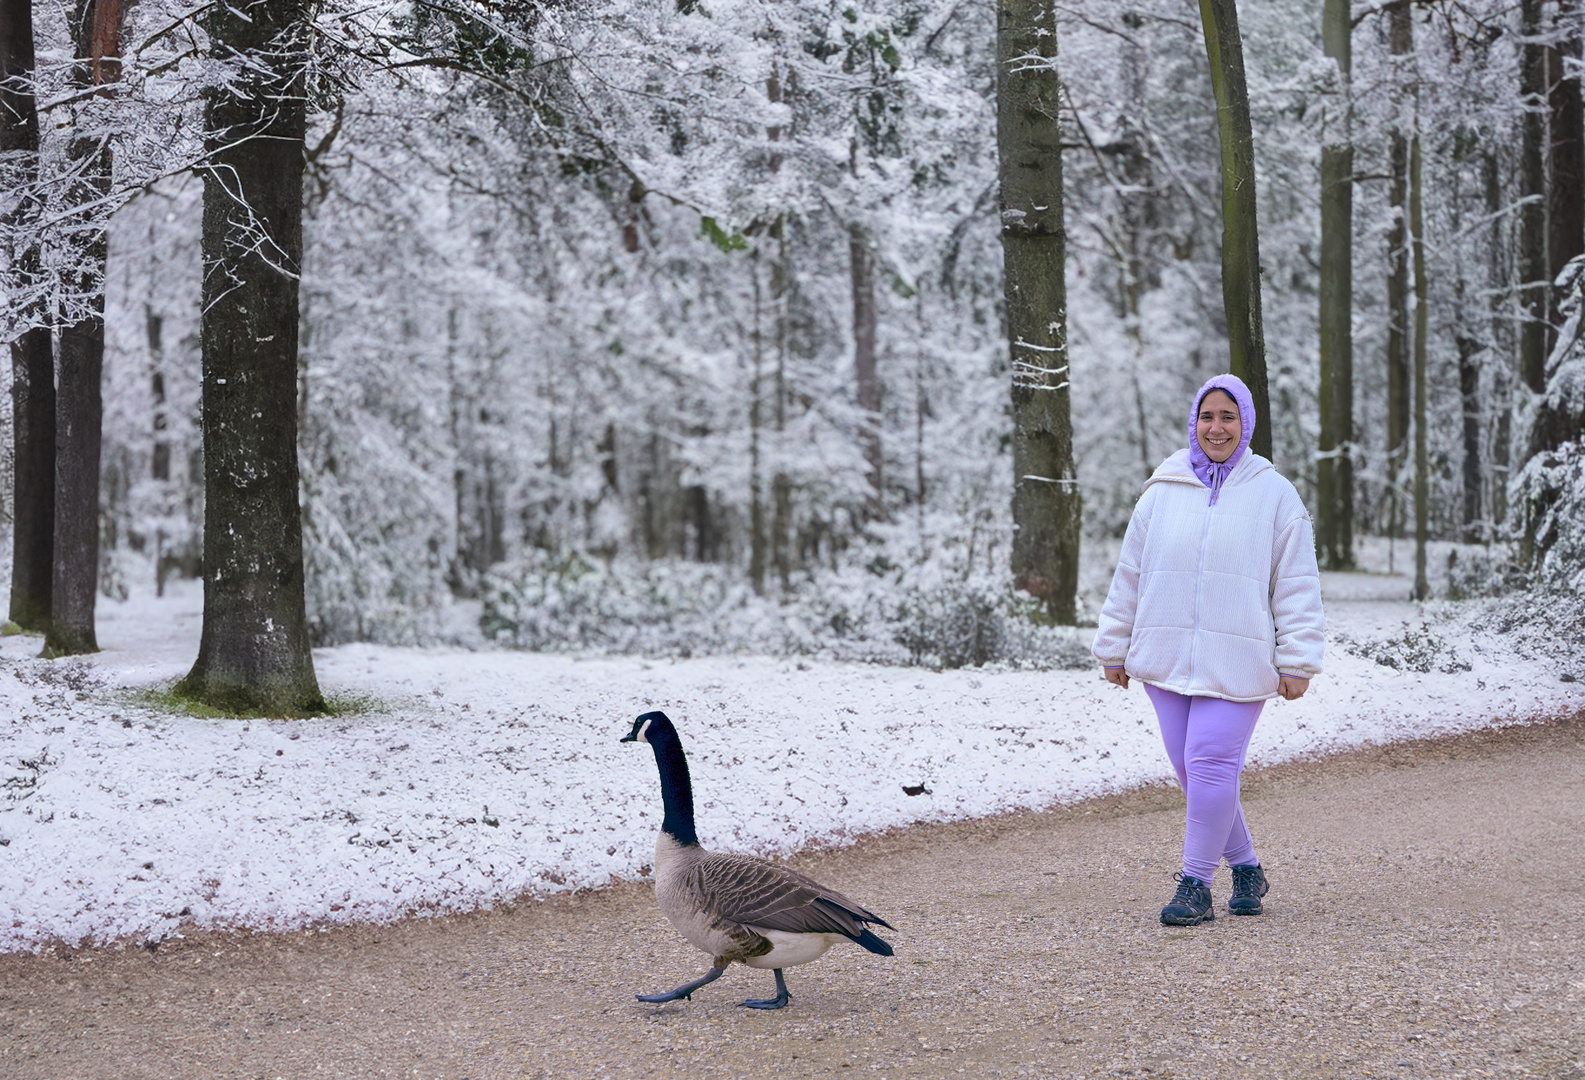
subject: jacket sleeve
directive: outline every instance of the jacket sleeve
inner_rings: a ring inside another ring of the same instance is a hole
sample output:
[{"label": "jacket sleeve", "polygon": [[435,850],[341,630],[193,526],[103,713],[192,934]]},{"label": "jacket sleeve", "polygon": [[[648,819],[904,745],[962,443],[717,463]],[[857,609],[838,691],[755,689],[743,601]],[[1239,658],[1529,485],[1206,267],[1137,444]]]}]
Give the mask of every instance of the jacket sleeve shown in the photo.
[{"label": "jacket sleeve", "polygon": [[1271,606],[1276,642],[1276,666],[1279,673],[1309,679],[1321,673],[1324,645],[1324,618],[1312,524],[1308,514],[1301,510],[1278,534],[1274,545],[1271,580]]},{"label": "jacket sleeve", "polygon": [[1140,573],[1154,492],[1148,489],[1136,505],[1126,532],[1119,560],[1108,595],[1098,619],[1098,628],[1091,652],[1104,666],[1122,666],[1128,653],[1138,601]]}]

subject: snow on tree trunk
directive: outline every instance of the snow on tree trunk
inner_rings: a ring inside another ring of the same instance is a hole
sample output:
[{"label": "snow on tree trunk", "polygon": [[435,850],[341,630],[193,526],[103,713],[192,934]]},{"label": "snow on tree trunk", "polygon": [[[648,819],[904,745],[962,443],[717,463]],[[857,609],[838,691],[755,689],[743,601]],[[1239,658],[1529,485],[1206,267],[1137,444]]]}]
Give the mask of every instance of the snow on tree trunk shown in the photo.
[{"label": "snow on tree trunk", "polygon": [[298,716],[324,710],[311,655],[305,612],[297,447],[298,273],[302,252],[302,201],[307,13],[297,0],[260,0],[243,8],[217,7],[206,18],[216,60],[235,65],[232,83],[212,90],[206,106],[203,220],[202,419],[206,505],[204,532],[205,605],[199,656],[177,692],[223,708]]},{"label": "snow on tree trunk", "polygon": [[1251,391],[1258,419],[1250,447],[1262,456],[1272,457],[1273,418],[1270,409],[1263,326],[1253,137],[1241,37],[1235,0],[1200,0],[1202,23],[1217,111],[1221,158],[1223,295],[1229,341],[1230,371],[1242,379]]},{"label": "snow on tree trunk", "polygon": [[1073,456],[1066,332],[1063,202],[1055,18],[1048,0],[1002,0],[998,10],[997,135],[1006,317],[1012,371],[1013,537],[1011,564],[1017,586],[1042,602],[1045,617],[1062,625],[1075,623],[1081,502]]},{"label": "snow on tree trunk", "polygon": [[[8,212],[5,232],[20,249],[8,252],[19,298],[13,293],[9,318],[11,334],[13,467],[14,471],[11,593],[9,619],[23,630],[42,631],[47,627],[51,604],[54,506],[55,402],[52,344],[39,299],[39,254],[35,234],[38,200],[25,194]],[[31,0],[0,0],[0,151],[14,161],[9,177],[16,192],[25,192],[38,176],[39,127],[33,85],[35,58]]]},{"label": "snow on tree trunk", "polygon": [[1320,424],[1316,533],[1322,564],[1332,570],[1352,567],[1353,487],[1351,444],[1353,440],[1352,251],[1353,166],[1351,79],[1351,26],[1348,0],[1325,0],[1322,32],[1325,55],[1336,63],[1337,82],[1326,109],[1322,141],[1320,174],[1321,222],[1319,313],[1320,376],[1319,399]]}]

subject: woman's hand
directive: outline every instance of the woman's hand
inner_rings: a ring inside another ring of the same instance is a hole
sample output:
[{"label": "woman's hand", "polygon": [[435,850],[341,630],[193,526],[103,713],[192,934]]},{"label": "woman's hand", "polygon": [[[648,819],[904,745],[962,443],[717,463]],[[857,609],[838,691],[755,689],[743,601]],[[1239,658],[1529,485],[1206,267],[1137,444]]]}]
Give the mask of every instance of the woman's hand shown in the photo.
[{"label": "woman's hand", "polygon": [[1303,678],[1285,675],[1280,675],[1279,684],[1279,695],[1286,700],[1294,701],[1300,698],[1306,693],[1310,680]]},{"label": "woman's hand", "polygon": [[1122,688],[1127,689],[1129,685],[1129,678],[1124,668],[1120,667],[1104,667],[1103,671],[1105,679],[1109,682]]}]

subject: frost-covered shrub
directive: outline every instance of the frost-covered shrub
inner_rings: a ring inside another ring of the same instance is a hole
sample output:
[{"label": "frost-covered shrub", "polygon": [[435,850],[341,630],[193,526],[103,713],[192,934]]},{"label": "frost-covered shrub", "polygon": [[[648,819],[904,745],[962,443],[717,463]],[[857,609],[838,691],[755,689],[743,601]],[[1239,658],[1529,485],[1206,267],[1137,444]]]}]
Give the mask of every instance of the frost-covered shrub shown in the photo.
[{"label": "frost-covered shrub", "polygon": [[1034,625],[1028,617],[1033,605],[1015,594],[1008,575],[953,573],[945,560],[898,569],[879,559],[812,574],[783,599],[756,596],[733,567],[685,562],[605,563],[579,556],[556,557],[534,551],[491,572],[484,580],[481,628],[487,640],[517,648],[679,656],[715,654],[814,655],[835,659],[944,668],[993,664],[1042,669],[1088,666],[1090,630]]},{"label": "frost-covered shrub", "polygon": [[1556,282],[1569,293],[1561,308],[1568,317],[1548,362],[1546,392],[1525,402],[1529,414],[1523,427],[1527,434],[1526,462],[1513,480],[1511,497],[1522,542],[1522,556],[1532,572],[1534,582],[1542,591],[1585,597],[1585,336],[1585,321],[1585,255],[1571,261]]},{"label": "frost-covered shrub", "polygon": [[1448,554],[1446,596],[1451,600],[1504,596],[1527,587],[1529,579],[1516,560],[1516,553],[1510,545],[1498,545],[1488,549],[1472,548],[1450,550]]},{"label": "frost-covered shrub", "polygon": [[1350,653],[1397,670],[1428,673],[1434,670],[1447,675],[1472,670],[1472,663],[1461,656],[1445,641],[1433,633],[1428,626],[1407,627],[1399,636],[1384,640],[1358,641],[1343,635],[1336,635],[1334,640]]}]

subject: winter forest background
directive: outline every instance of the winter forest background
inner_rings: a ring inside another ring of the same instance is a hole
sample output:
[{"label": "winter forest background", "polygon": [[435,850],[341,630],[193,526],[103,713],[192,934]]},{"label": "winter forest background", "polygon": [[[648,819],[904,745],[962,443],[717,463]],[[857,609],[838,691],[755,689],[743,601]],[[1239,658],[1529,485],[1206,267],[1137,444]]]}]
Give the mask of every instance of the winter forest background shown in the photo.
[{"label": "winter forest background", "polygon": [[[997,154],[997,7],[981,0],[602,0],[592,3],[322,2],[312,6],[297,399],[307,614],[314,643],[483,641],[526,648],[806,652],[890,661],[1087,663],[1088,633],[1038,625],[1009,572],[1013,473]],[[1349,79],[1323,47],[1323,0],[1255,0],[1240,9],[1257,166],[1265,344],[1274,459],[1316,512],[1321,463],[1346,457],[1354,540],[1395,535],[1398,567],[1414,563],[1413,354],[1425,350],[1424,508],[1445,588],[1461,596],[1531,590],[1576,613],[1585,581],[1585,350],[1579,342],[1581,7],[1573,0],[1354,3]],[[35,324],[68,325],[103,292],[104,350],[98,582],[106,597],[200,573],[205,498],[199,409],[203,95],[243,76],[208,46],[202,7],[175,0],[127,0],[115,79],[84,92],[71,24],[83,8],[34,3],[41,144],[32,179],[7,155],[8,340]],[[1140,483],[1183,442],[1191,392],[1229,362],[1222,289],[1221,149],[1199,6],[1186,0],[1089,0],[1057,6],[1071,417],[1084,553],[1078,621],[1093,619]],[[1352,144],[1352,433],[1339,442],[1322,429],[1322,145]],[[47,301],[29,308],[16,254],[36,235]],[[110,149],[110,180],[83,199],[83,145]],[[1419,302],[1407,218],[1413,194],[1424,218]],[[83,272],[83,252],[108,229],[103,275]],[[23,191],[40,192],[32,225],[17,210]]]}]

